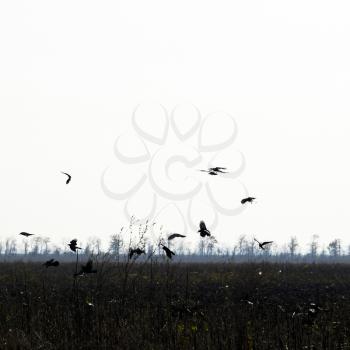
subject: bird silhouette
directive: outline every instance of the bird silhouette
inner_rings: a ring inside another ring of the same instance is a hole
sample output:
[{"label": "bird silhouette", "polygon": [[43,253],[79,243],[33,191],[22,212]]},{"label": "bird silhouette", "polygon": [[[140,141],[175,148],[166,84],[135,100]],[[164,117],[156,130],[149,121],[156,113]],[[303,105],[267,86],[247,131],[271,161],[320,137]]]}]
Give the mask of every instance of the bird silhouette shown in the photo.
[{"label": "bird silhouette", "polygon": [[45,268],[51,267],[49,266],[55,267],[59,266],[59,262],[54,260],[55,259],[51,259],[47,261],[42,265],[45,266],[47,267]]},{"label": "bird silhouette", "polygon": [[68,244],[71,250],[75,252],[78,250],[76,249],[82,249],[82,248],[77,246],[77,239],[72,239],[74,240],[71,240],[69,244]]},{"label": "bird silhouette", "polygon": [[76,274],[74,275],[76,276],[85,275],[83,274],[97,273],[97,269],[93,270],[93,263],[92,259],[89,259],[87,263],[84,265],[82,265],[80,271]]},{"label": "bird silhouette", "polygon": [[248,202],[250,203],[254,203],[252,202],[257,198],[253,197],[248,197],[246,198],[245,198],[241,200],[241,204],[244,204]]},{"label": "bird silhouette", "polygon": [[18,234],[22,235],[26,237],[28,237],[35,234],[31,234],[26,232],[22,232]]},{"label": "bird silhouette", "polygon": [[135,253],[136,254],[139,256],[142,254],[145,254],[145,250],[139,249],[141,248],[131,249],[130,247],[129,254],[129,259],[131,259]]},{"label": "bird silhouette", "polygon": [[211,171],[219,173],[226,173],[228,172],[222,170],[227,170],[227,168],[223,167],[213,167],[208,169],[210,170],[208,171]]},{"label": "bird silhouette", "polygon": [[265,250],[264,246],[268,244],[270,244],[274,242],[272,241],[268,241],[262,242],[262,243],[257,240],[254,238],[254,239],[258,244],[260,249],[261,248],[263,250]]},{"label": "bird silhouette", "polygon": [[71,180],[72,176],[69,174],[64,172],[60,172],[63,174],[67,176],[68,177],[66,181],[66,185],[67,183],[68,185]]},{"label": "bird silhouette", "polygon": [[183,238],[187,236],[181,234],[175,233],[168,236],[168,241],[173,240],[175,238],[179,237]]},{"label": "bird silhouette", "polygon": [[164,250],[166,254],[169,259],[172,259],[172,255],[174,255],[176,254],[167,247],[163,245],[163,250]]},{"label": "bird silhouette", "polygon": [[206,228],[205,222],[202,220],[199,225],[200,225],[200,229],[197,231],[199,232],[201,237],[211,236],[211,235],[210,231]]}]

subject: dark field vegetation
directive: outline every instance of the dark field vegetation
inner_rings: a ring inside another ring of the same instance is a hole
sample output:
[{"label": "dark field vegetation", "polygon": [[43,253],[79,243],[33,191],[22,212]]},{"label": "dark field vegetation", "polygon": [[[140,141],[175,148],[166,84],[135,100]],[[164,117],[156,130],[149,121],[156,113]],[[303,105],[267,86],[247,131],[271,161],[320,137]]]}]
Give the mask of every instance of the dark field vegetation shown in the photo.
[{"label": "dark field vegetation", "polygon": [[350,349],[350,265],[282,264],[179,264],[168,262],[154,262],[132,264],[104,262],[93,262],[99,273],[73,278],[75,264],[65,263],[56,268],[46,268],[38,263],[0,263],[0,349],[229,349]]}]

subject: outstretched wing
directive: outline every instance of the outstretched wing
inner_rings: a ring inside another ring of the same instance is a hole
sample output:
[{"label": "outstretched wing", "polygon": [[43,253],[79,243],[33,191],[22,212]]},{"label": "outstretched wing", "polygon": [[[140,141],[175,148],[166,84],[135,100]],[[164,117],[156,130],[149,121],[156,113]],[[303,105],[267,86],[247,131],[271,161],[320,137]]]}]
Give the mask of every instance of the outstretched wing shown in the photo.
[{"label": "outstretched wing", "polygon": [[74,239],[70,241],[70,244],[74,246],[77,245],[77,239]]},{"label": "outstretched wing", "polygon": [[274,242],[272,241],[266,241],[260,244],[263,246]]},{"label": "outstretched wing", "polygon": [[66,185],[67,184],[71,181],[71,175],[67,173],[63,172],[60,172],[63,174],[67,176],[68,177],[66,181]]},{"label": "outstretched wing", "polygon": [[172,234],[168,236],[168,240],[171,240],[178,237],[182,237],[183,238],[187,236],[180,234],[177,233],[173,233],[175,234]]},{"label": "outstretched wing", "polygon": [[202,219],[200,222],[200,230],[207,230],[205,223]]}]

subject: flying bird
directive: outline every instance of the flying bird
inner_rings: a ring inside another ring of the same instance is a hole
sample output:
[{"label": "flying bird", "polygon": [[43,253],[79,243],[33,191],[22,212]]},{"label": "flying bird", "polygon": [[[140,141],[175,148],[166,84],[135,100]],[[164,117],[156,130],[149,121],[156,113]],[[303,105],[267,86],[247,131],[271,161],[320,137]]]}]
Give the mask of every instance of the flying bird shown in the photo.
[{"label": "flying bird", "polygon": [[18,234],[22,235],[26,237],[28,237],[35,234],[31,234],[26,232],[22,232]]},{"label": "flying bird", "polygon": [[69,244],[68,244],[71,250],[75,252],[78,250],[76,249],[82,249],[82,248],[77,246],[77,239],[72,239],[74,240],[71,240]]},{"label": "flying bird", "polygon": [[59,266],[59,261],[55,261],[54,259],[51,259],[47,261],[42,265],[45,266],[47,267],[45,268],[51,267],[49,266],[55,267]]},{"label": "flying bird", "polygon": [[129,252],[129,259],[131,259],[135,253],[136,254],[139,256],[142,254],[145,254],[145,250],[139,249],[141,248],[138,248],[134,249],[130,249]]},{"label": "flying bird", "polygon": [[60,172],[63,174],[67,176],[68,177],[66,181],[66,185],[67,183],[68,185],[71,180],[72,176],[69,174],[64,172]]},{"label": "flying bird", "polygon": [[227,168],[223,167],[213,167],[208,169],[211,171],[212,171],[220,173],[226,173],[228,172],[222,170],[227,170]]},{"label": "flying bird", "polygon": [[207,170],[202,169],[199,171],[204,172],[205,172],[209,174],[210,175],[218,175],[218,173],[227,173],[226,171],[222,171],[227,169],[228,168],[220,167],[212,167]]},{"label": "flying bird", "polygon": [[211,235],[210,231],[206,228],[205,222],[203,220],[201,221],[200,222],[200,229],[197,231],[199,232],[201,237],[211,236]]},{"label": "flying bird", "polygon": [[80,270],[79,273],[75,274],[75,276],[80,276],[85,274],[96,273],[97,273],[97,269],[93,270],[93,262],[90,258],[86,264],[87,265],[82,265]]},{"label": "flying bird", "polygon": [[241,200],[241,204],[244,204],[248,202],[250,203],[254,203],[252,202],[257,198],[253,197],[248,197],[246,198],[245,198]]},{"label": "flying bird", "polygon": [[270,244],[274,242],[272,241],[266,241],[261,243],[257,240],[254,238],[254,239],[258,244],[260,249],[261,248],[263,250],[265,250],[264,246],[268,244]]},{"label": "flying bird", "polygon": [[175,238],[179,237],[183,238],[187,236],[181,234],[175,233],[168,236],[168,241],[169,241]]},{"label": "flying bird", "polygon": [[163,249],[166,253],[166,254],[169,259],[172,259],[172,255],[174,255],[176,254],[167,247],[163,245]]}]

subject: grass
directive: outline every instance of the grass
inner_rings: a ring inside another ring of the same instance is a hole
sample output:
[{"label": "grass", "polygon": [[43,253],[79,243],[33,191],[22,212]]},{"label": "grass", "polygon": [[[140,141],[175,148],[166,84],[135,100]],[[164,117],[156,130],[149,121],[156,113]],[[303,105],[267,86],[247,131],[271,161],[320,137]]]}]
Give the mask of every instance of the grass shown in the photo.
[{"label": "grass", "polygon": [[46,268],[36,263],[0,263],[0,349],[7,349],[163,349],[350,349],[350,265],[254,264],[180,264],[150,261],[144,264],[136,263],[131,266],[100,260],[95,265],[99,273],[76,278],[76,284],[72,283],[75,263],[66,263],[57,268]]}]

